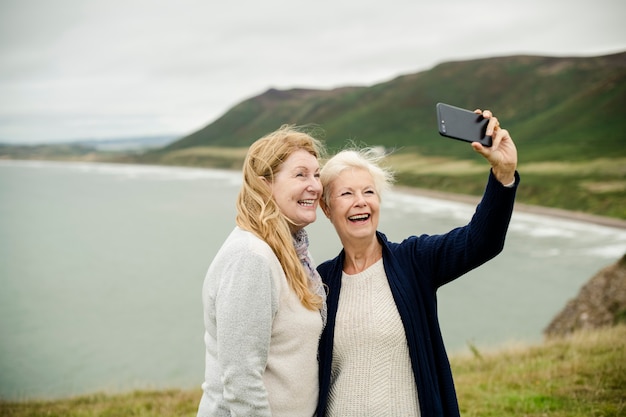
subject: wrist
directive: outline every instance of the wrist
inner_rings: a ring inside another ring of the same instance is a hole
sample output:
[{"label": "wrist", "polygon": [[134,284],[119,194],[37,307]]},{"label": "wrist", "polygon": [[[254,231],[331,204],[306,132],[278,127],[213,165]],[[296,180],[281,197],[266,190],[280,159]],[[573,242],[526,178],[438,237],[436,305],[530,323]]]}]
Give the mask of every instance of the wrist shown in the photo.
[{"label": "wrist", "polygon": [[502,185],[507,188],[512,188],[515,184],[516,180],[514,178],[510,183],[506,183],[502,182]]},{"label": "wrist", "polygon": [[515,171],[505,171],[505,172],[492,169],[492,171],[495,177],[503,186],[511,188],[515,183],[516,182]]}]

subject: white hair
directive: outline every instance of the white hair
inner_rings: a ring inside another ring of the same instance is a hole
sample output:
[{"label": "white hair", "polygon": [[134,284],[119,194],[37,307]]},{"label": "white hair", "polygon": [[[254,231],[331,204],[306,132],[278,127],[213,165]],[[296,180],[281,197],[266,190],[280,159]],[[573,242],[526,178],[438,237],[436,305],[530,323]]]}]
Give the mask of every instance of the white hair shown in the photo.
[{"label": "white hair", "polygon": [[388,168],[379,166],[379,162],[385,158],[384,148],[382,152],[380,147],[374,148],[348,149],[341,151],[329,159],[324,165],[320,172],[320,176],[323,189],[322,199],[328,207],[330,200],[330,185],[345,169],[362,169],[370,173],[374,181],[374,186],[379,196],[388,190],[394,182],[394,173]]}]

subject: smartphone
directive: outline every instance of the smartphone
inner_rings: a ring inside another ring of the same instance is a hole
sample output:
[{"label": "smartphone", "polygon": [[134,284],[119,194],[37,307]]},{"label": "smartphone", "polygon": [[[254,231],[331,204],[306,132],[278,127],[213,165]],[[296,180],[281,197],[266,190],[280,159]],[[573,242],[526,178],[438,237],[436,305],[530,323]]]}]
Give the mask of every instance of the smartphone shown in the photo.
[{"label": "smartphone", "polygon": [[460,108],[443,103],[437,103],[436,107],[438,122],[438,132],[443,136],[467,142],[479,142],[484,146],[490,147],[492,144],[492,137],[484,135],[487,128],[488,120],[470,110]]}]

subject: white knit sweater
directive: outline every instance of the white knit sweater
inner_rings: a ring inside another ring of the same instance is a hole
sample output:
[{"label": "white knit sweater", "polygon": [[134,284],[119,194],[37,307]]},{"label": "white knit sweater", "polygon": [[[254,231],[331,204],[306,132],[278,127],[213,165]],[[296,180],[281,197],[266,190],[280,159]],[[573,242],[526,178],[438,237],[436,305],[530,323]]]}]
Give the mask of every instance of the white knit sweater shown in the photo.
[{"label": "white knit sweater", "polygon": [[390,290],[382,259],[361,273],[354,275],[343,274],[335,328],[330,395],[327,415],[331,417],[398,416],[420,416],[416,387],[411,365],[404,329]]},{"label": "white knit sweater", "polygon": [[206,275],[202,293],[204,309],[206,355],[205,379],[198,417],[239,416],[310,417],[314,415],[318,397],[318,375],[317,348],[322,326],[320,312],[306,309],[289,286],[279,262],[269,246],[250,232],[235,228],[215,257]]}]

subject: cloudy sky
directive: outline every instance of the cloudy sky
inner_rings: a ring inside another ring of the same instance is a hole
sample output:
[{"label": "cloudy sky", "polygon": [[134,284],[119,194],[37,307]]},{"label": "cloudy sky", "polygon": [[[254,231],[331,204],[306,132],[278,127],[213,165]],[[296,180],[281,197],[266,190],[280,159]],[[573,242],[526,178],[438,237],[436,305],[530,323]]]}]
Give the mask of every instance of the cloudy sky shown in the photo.
[{"label": "cloudy sky", "polygon": [[626,51],[626,3],[622,0],[543,0],[470,2],[465,0],[422,1],[418,0],[321,0],[313,1],[279,0],[0,0],[0,142],[26,143],[190,133],[215,120],[234,105],[271,87],[282,89],[296,87],[327,88],[348,85],[371,85],[403,74],[422,71],[444,61],[517,54],[561,56],[591,56]]}]

